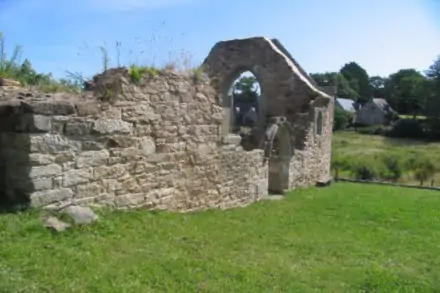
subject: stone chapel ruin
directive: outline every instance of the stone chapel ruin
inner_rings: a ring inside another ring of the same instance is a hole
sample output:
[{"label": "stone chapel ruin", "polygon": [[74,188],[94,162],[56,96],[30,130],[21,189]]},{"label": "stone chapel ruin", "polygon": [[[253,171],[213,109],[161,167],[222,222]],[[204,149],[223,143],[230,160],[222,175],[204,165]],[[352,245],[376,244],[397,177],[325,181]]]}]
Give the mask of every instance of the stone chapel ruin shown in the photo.
[{"label": "stone chapel ruin", "polygon": [[[227,208],[241,206],[257,201],[271,193],[281,193],[287,189],[324,183],[330,181],[330,162],[333,110],[333,100],[319,89],[278,41],[260,37],[222,42],[215,45],[202,65],[203,74],[186,75],[164,70],[156,75],[145,74],[138,83],[131,80],[128,70],[123,68],[112,69],[96,76],[84,93],[78,95],[62,93],[46,94],[15,87],[0,86],[0,204],[26,204],[35,207],[60,208],[70,205],[96,205],[123,208],[141,207],[185,211],[207,208]],[[227,93],[234,79],[245,71],[251,71],[261,84],[257,122],[252,129],[250,142],[244,149],[241,136],[231,132],[234,121],[233,103]]]}]

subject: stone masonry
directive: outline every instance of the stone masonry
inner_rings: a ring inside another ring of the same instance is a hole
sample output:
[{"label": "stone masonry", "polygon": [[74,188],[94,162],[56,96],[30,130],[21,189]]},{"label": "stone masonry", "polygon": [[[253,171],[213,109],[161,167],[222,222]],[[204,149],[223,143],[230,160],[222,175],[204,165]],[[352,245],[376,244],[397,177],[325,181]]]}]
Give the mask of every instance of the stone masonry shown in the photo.
[{"label": "stone masonry", "polygon": [[[333,107],[332,99],[318,90],[278,42],[262,38],[220,42],[215,46],[203,66],[204,74],[179,74],[169,71],[162,71],[156,75],[145,74],[138,83],[131,80],[128,70],[121,68],[109,70],[98,76],[87,86],[89,90],[77,95],[64,93],[46,94],[15,87],[0,86],[0,204],[25,204],[35,207],[58,208],[71,205],[94,205],[127,208],[143,207],[151,209],[186,211],[209,208],[228,208],[247,205],[267,195],[271,185],[286,189],[329,181],[331,131]],[[244,150],[238,138],[228,132],[229,106],[225,101],[224,88],[233,76],[245,67],[251,69],[261,82],[266,100],[264,116],[256,132],[261,136],[267,126],[267,117],[282,116],[288,120],[276,137],[273,157],[266,158],[261,144],[250,150]]]}]

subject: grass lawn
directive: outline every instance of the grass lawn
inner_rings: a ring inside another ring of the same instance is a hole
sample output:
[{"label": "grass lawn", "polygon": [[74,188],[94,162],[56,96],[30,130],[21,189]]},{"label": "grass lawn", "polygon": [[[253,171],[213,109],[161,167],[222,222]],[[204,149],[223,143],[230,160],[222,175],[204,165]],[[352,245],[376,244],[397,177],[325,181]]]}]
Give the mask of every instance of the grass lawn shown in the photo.
[{"label": "grass lawn", "polygon": [[397,159],[400,163],[402,171],[402,175],[398,182],[417,185],[420,182],[414,178],[413,170],[411,170],[406,166],[409,160],[423,158],[433,163],[437,170],[434,176],[425,181],[425,185],[429,185],[433,179],[436,186],[440,186],[440,142],[433,142],[418,140],[385,137],[378,135],[367,135],[352,131],[337,131],[333,133],[333,162],[337,161],[342,162],[344,166],[340,170],[339,175],[343,177],[352,178],[353,174],[349,169],[350,165],[360,164],[359,163],[369,166],[377,167],[378,169],[383,168],[382,156],[391,156]]},{"label": "grass lawn", "polygon": [[314,188],[292,191],[284,201],[267,201],[254,204],[246,208],[223,211],[217,210],[186,214],[141,211],[121,212],[100,211],[101,221],[88,227],[76,227],[65,233],[55,234],[41,227],[41,211],[0,215],[0,292],[250,292],[311,292],[315,291],[338,292],[440,292],[440,192],[369,185],[338,183],[323,189]]}]

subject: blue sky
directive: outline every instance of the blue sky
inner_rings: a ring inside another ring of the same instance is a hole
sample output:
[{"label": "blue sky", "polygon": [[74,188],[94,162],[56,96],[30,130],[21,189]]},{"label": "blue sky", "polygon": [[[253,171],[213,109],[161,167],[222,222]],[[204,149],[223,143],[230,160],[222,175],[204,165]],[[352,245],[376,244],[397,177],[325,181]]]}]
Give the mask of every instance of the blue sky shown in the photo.
[{"label": "blue sky", "polygon": [[349,61],[356,61],[367,70],[370,75],[387,75],[403,68],[427,69],[440,53],[440,0],[233,0],[0,0],[0,30],[4,33],[10,52],[15,44],[23,45],[23,56],[29,58],[36,69],[42,72],[51,72],[57,77],[63,77],[66,70],[90,76],[101,70],[99,46],[105,46],[110,54],[112,65],[116,65],[115,42],[121,42],[121,63],[126,64],[134,63],[160,66],[166,63],[184,59],[195,65],[200,64],[216,41],[262,35],[280,40],[307,72],[335,71]]}]

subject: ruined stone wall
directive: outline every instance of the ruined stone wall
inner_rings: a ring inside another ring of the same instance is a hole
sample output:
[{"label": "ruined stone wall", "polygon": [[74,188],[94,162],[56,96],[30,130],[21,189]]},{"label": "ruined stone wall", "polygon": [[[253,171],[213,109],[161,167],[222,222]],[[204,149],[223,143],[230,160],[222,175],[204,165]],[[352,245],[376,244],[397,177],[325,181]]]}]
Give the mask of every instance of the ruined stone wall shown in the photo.
[{"label": "ruined stone wall", "polygon": [[[310,125],[306,131],[306,137],[301,148],[295,149],[290,164],[289,175],[289,188],[310,186],[310,182],[321,183],[325,183],[331,180],[330,168],[331,158],[331,141],[333,122],[333,117],[334,105],[332,101],[327,107],[320,107],[314,108],[309,114],[307,119],[314,121],[316,123],[303,125]],[[318,132],[318,114],[320,110],[322,117],[322,130],[320,134]]]},{"label": "ruined stone wall", "polygon": [[[203,208],[225,208],[245,205],[258,200],[267,193],[267,166],[263,161],[263,150],[246,152],[232,141],[230,144],[223,142],[220,135],[221,109],[216,103],[217,96],[206,79],[197,79],[168,72],[158,76],[145,78],[138,84],[131,83],[126,70],[118,70],[97,78],[93,97],[90,92],[84,96],[60,95],[48,96],[40,94],[7,92],[3,89],[3,101],[0,107],[1,126],[0,147],[1,176],[0,191],[9,201],[28,200],[33,207],[60,207],[72,204],[90,205],[94,204],[114,206],[118,208],[139,207],[188,211]],[[95,98],[111,100],[112,103],[101,102]]]},{"label": "ruined stone wall", "polygon": [[[276,160],[270,160],[270,173],[274,176],[269,176],[270,181],[274,180],[279,187],[279,192],[284,189],[313,185],[317,183],[327,183],[330,179],[330,166],[333,112],[334,102],[332,98],[317,88],[312,80],[278,41],[260,37],[216,43],[204,63],[206,69],[213,82],[213,86],[220,94],[225,113],[229,112],[231,106],[227,92],[232,81],[238,74],[246,70],[251,71],[260,82],[263,99],[260,109],[263,109],[264,121],[255,132],[257,141],[263,141],[268,119],[272,117],[283,117],[287,120],[288,136],[292,142],[289,146],[291,155],[286,155]],[[229,131],[229,122],[227,118],[223,123],[224,133]],[[321,129],[321,133],[317,134],[318,124]],[[284,182],[283,173],[288,173]],[[277,172],[281,178],[274,178]],[[320,113],[322,119],[317,119]]]},{"label": "ruined stone wall", "polygon": [[[66,94],[45,94],[13,87],[0,87],[0,205],[21,203],[37,207],[60,208],[69,205],[98,205],[126,208],[140,207],[186,211],[207,208],[227,208],[241,206],[257,201],[268,194],[268,189],[275,193],[301,186],[309,186],[329,181],[334,100],[317,89],[305,72],[278,41],[261,37],[217,43],[203,64],[203,73],[184,75],[167,71],[146,73],[138,82],[131,80],[128,70],[123,68],[108,70],[87,84],[88,91],[80,95]],[[251,70],[261,83],[263,100],[257,126],[253,129],[255,145],[245,151],[240,144],[240,137],[231,133],[231,120],[229,114],[233,105],[226,94],[235,77],[244,70]],[[277,129],[279,122],[279,131],[269,142],[267,133],[271,129]]]}]

